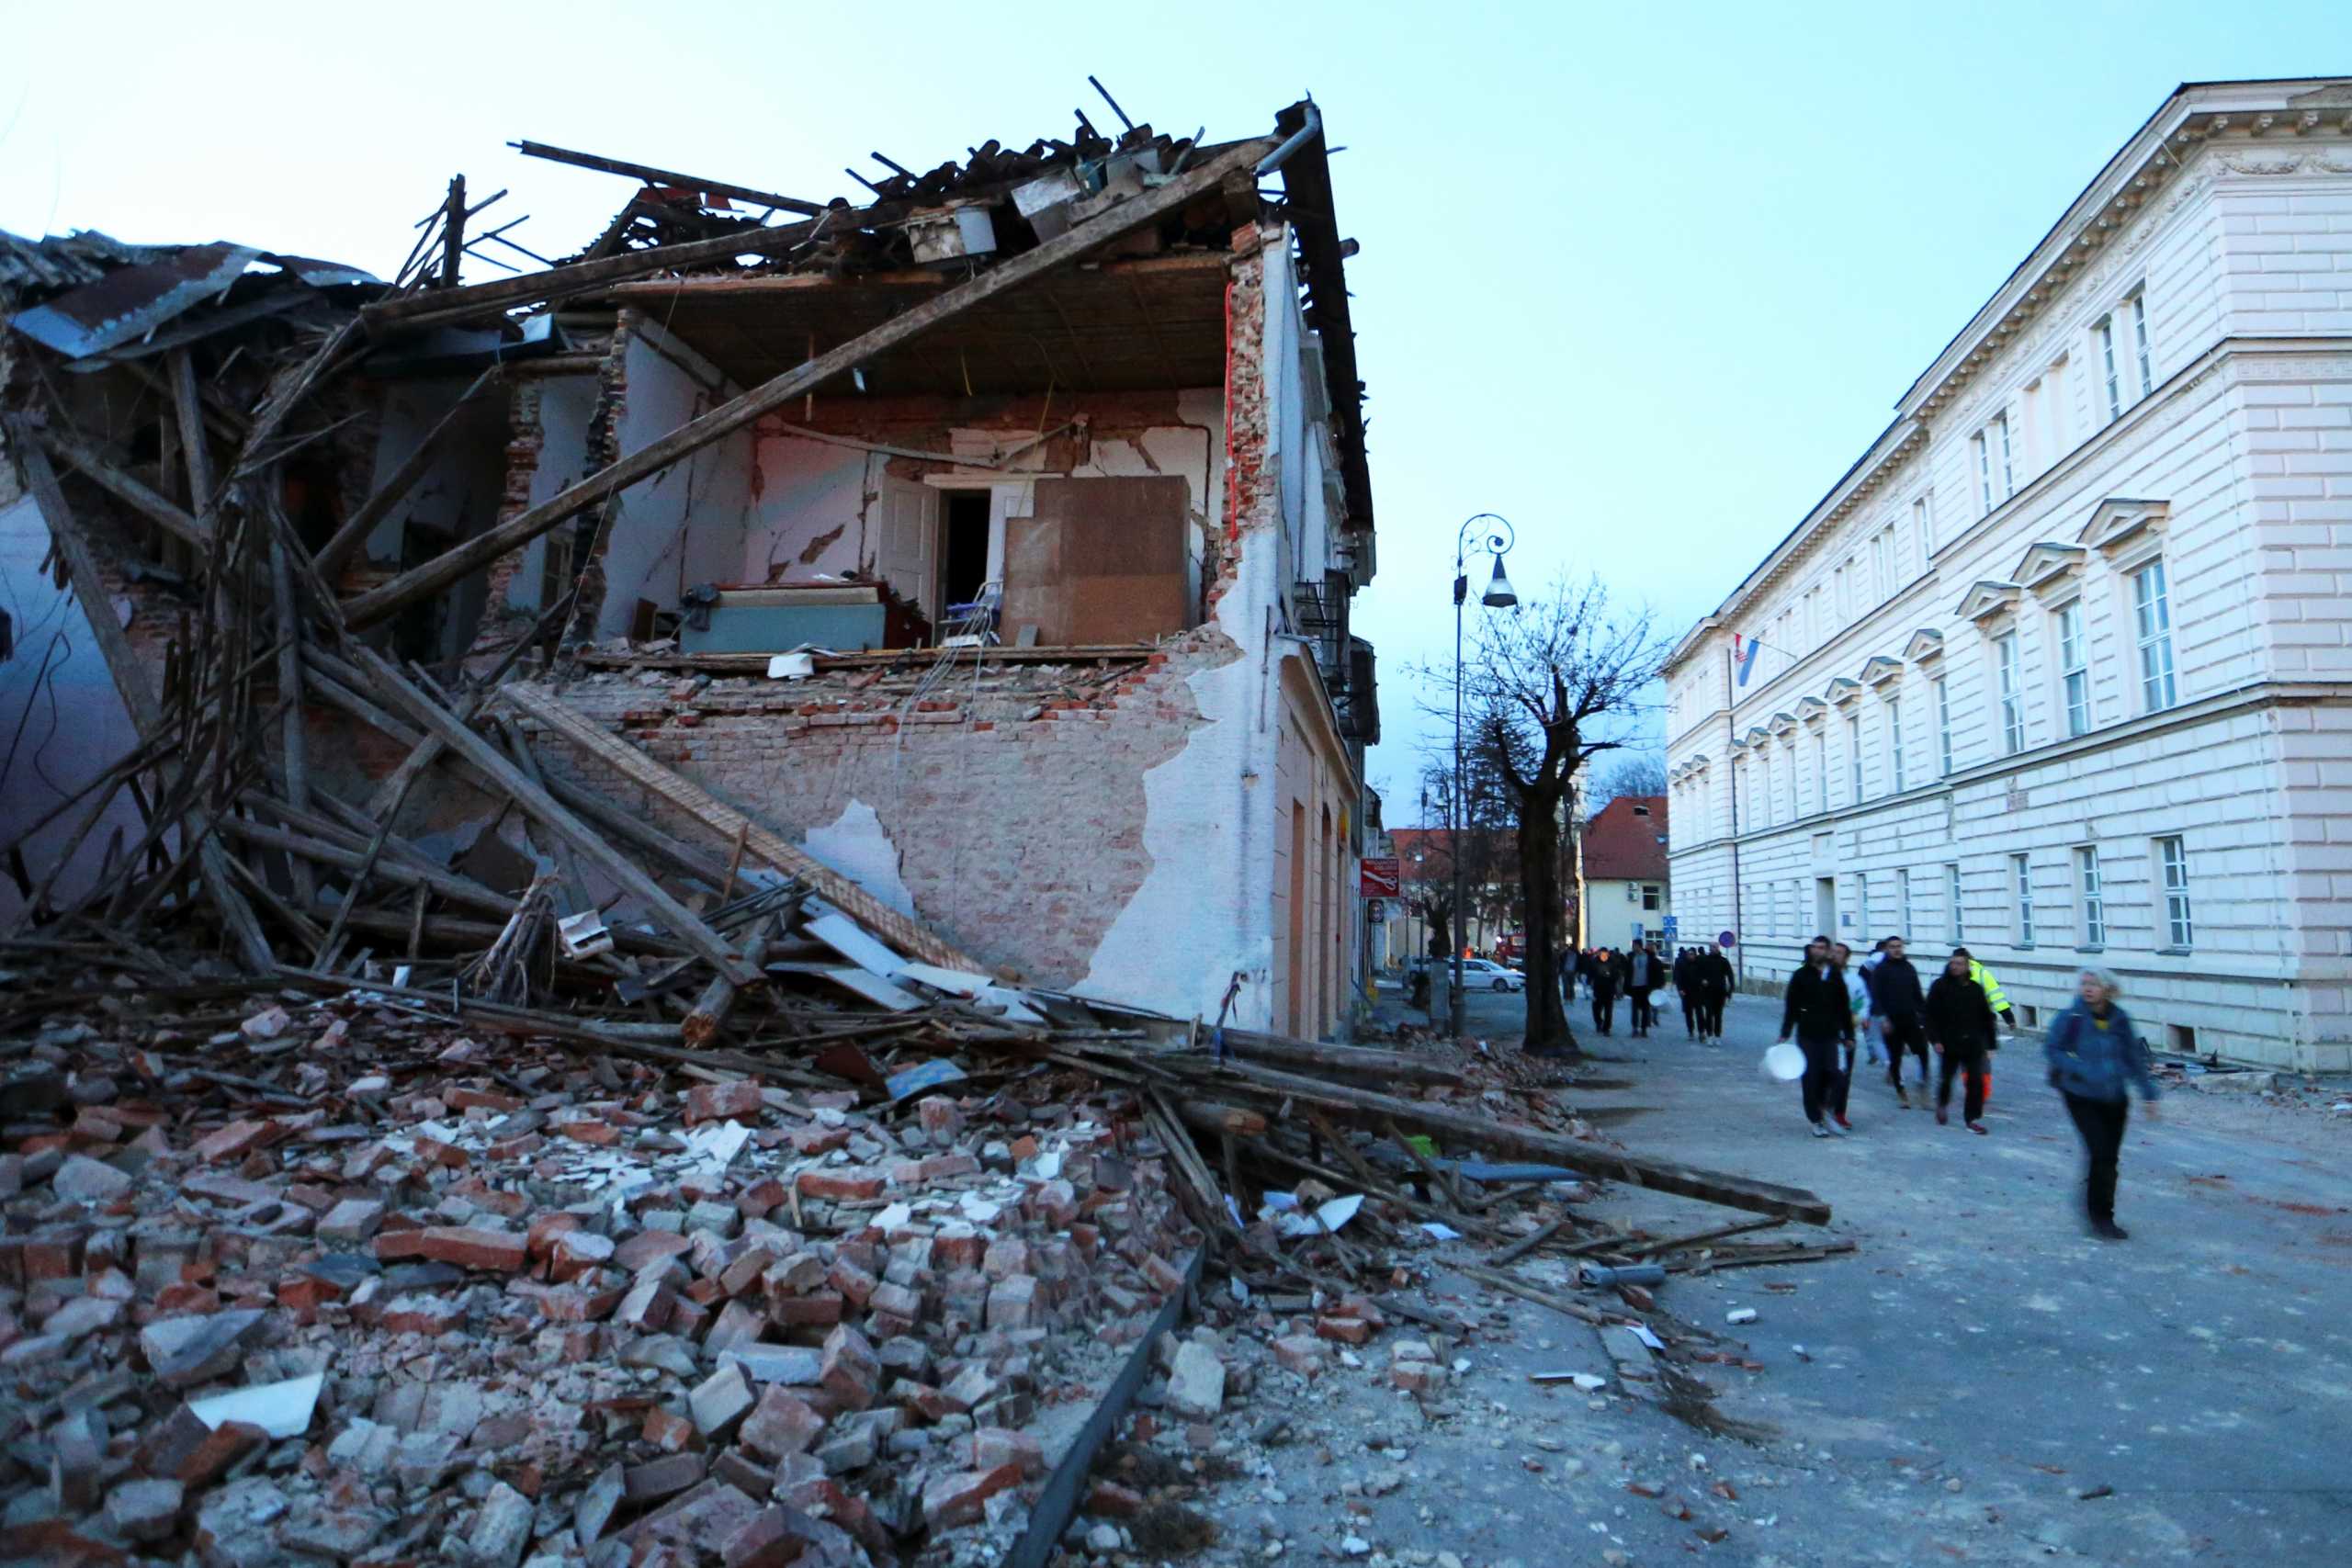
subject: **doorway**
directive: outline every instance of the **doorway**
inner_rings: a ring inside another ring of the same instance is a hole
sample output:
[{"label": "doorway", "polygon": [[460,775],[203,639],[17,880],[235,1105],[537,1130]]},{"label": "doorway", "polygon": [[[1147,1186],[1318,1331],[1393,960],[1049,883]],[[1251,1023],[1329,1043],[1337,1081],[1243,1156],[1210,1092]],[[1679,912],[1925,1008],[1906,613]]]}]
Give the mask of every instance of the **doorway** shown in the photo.
[{"label": "doorway", "polygon": [[988,581],[990,535],[991,492],[986,490],[950,490],[944,492],[941,529],[941,589],[939,609],[943,625],[956,618],[953,607],[978,602]]}]

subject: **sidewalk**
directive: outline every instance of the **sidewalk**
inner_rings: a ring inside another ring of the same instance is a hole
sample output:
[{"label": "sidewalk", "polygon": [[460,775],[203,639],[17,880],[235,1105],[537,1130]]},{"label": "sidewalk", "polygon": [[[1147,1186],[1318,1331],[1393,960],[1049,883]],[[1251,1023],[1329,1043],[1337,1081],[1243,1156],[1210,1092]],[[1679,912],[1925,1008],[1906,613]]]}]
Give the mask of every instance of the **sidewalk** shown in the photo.
[{"label": "sidewalk", "polygon": [[[1723,1337],[1703,1373],[1719,1416],[1769,1428],[1757,1441],[1700,1431],[1617,1380],[1608,1345],[1591,1326],[1454,1273],[1492,1249],[1447,1243],[1416,1303],[1463,1327],[1443,1335],[1412,1323],[1303,1385],[1281,1384],[1287,1404],[1231,1449],[1212,1506],[1225,1537],[1200,1562],[1344,1561],[1442,1568],[1646,1568],[1694,1560],[1758,1568],[2068,1563],[2075,1568],[2331,1568],[2352,1562],[2352,1485],[2341,1456],[2351,1417],[2352,1122],[2237,1094],[2171,1093],[2159,1124],[2136,1116],[2123,1156],[2120,1214],[2133,1239],[2102,1244],[2082,1231],[2076,1137],[2041,1077],[2038,1046],[2021,1042],[1998,1055],[1986,1137],[1894,1107],[1881,1075],[1857,1083],[1849,1139],[1812,1139],[1792,1086],[1762,1079],[1757,1060],[1778,1027],[1779,1002],[1737,998],[1720,1047],[1687,1042],[1677,1016],[1648,1038],[1585,1040],[1591,1059],[1566,1098],[1626,1146],[1815,1190],[1857,1252],[1813,1263],[1669,1277],[1656,1302],[1682,1323]],[[1674,1235],[1738,1216],[1615,1184],[1587,1213]],[[1393,1389],[1390,1359],[1410,1340],[1453,1370],[1436,1394],[1416,1397]],[[1574,1261],[1543,1252],[1509,1266],[1525,1283],[1558,1288]],[[1533,1378],[1595,1373],[1593,1391]]]},{"label": "sidewalk", "polygon": [[[2340,1121],[2237,1096],[2170,1093],[2158,1123],[2136,1112],[2122,1156],[2119,1214],[2132,1240],[2100,1244],[2080,1227],[2080,1147],[2029,1041],[1998,1053],[1985,1138],[1894,1105],[1882,1069],[1858,1068],[1849,1138],[1812,1139],[1793,1085],[1765,1081],[1757,1064],[1780,1022],[1778,1001],[1737,998],[1720,1048],[1686,1042],[1679,1021],[1646,1041],[1607,1040],[1610,1078],[1631,1087],[1578,1104],[1650,1108],[1612,1128],[1644,1148],[1684,1148],[1711,1164],[1820,1192],[1861,1252],[1850,1261],[1747,1272],[1661,1292],[1685,1318],[1720,1325],[1732,1306],[1758,1307],[1750,1352],[1768,1371],[1727,1386],[1724,1412],[1780,1428],[1769,1458],[1818,1508],[1781,1505],[1775,1549],[1785,1562],[2020,1561],[2050,1551],[2099,1563],[2324,1563],[2352,1561],[2352,1485],[2341,1456],[2352,1414],[2352,1337],[2342,1307],[2352,1295],[2352,1131]],[[1608,1206],[1612,1218],[1657,1211],[1637,1194]],[[2073,1494],[2102,1484],[2115,1495],[2079,1503]]]}]

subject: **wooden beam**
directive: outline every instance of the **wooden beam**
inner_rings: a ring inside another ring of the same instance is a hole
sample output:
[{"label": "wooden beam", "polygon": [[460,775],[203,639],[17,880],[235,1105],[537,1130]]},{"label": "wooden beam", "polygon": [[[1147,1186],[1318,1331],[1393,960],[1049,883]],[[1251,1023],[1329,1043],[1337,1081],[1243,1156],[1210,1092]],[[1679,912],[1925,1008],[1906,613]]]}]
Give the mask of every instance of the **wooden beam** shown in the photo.
[{"label": "wooden beam", "polygon": [[61,428],[17,423],[14,426],[15,433],[30,434],[58,458],[75,468],[111,495],[198,551],[209,554],[211,531],[197,518],[108,461],[99,450]]},{"label": "wooden beam", "polygon": [[1237,1083],[1253,1084],[1270,1095],[1290,1095],[1301,1103],[1329,1106],[1360,1116],[1392,1119],[1399,1127],[1427,1134],[1450,1148],[1473,1148],[1520,1159],[1555,1165],[1600,1179],[1619,1180],[1653,1190],[1805,1224],[1827,1224],[1830,1206],[1810,1191],[1645,1156],[1440,1106],[1245,1064],[1227,1064],[1219,1075]]},{"label": "wooden beam", "polygon": [[334,580],[347,559],[383,518],[429,470],[444,438],[456,425],[462,412],[481,392],[503,379],[502,367],[494,365],[484,369],[383,483],[358,506],[315,556],[317,570],[326,580]]},{"label": "wooden beam", "polygon": [[674,934],[740,987],[763,984],[762,970],[745,961],[719,936],[643,871],[547,792],[533,784],[515,765],[449,712],[413,685],[387,659],[363,645],[353,643],[348,650],[380,694],[492,782],[521,807],[645,904],[656,922]]},{"label": "wooden beam", "polygon": [[525,141],[509,143],[524,155],[638,179],[647,183],[746,201],[758,206],[816,217],[829,209],[824,205],[756,188],[710,180],[654,166]]},{"label": "wooden beam", "polygon": [[741,429],[837,376],[988,300],[1073,263],[1104,244],[1175,211],[1222,179],[1227,171],[1247,165],[1271,147],[1267,141],[1240,143],[1200,168],[1121,204],[1009,262],[1003,262],[885,323],[720,405],[542,502],[347,603],[345,618],[355,629],[374,624],[434,593],[707,445]]},{"label": "wooden beam", "polygon": [[[300,647],[303,630],[296,604],[288,551],[285,542],[273,529],[269,541],[273,592],[277,621],[277,676],[282,698],[288,699],[281,721],[280,739],[282,766],[288,802],[298,808],[307,808],[311,798]],[[308,864],[297,859],[290,869],[298,906],[308,908],[315,890]]]},{"label": "wooden beam", "polygon": [[648,789],[730,844],[741,837],[749,853],[801,882],[883,942],[913,957],[950,968],[989,974],[991,968],[944,942],[926,928],[877,899],[861,886],[695,784],[575,713],[547,694],[514,683],[501,688],[500,696],[510,706],[610,766],[616,773]]},{"label": "wooden beam", "polygon": [[453,289],[422,291],[362,307],[361,319],[372,334],[473,317],[519,305],[572,298],[611,283],[672,270],[728,262],[740,255],[772,256],[797,247],[822,233],[839,232],[903,219],[911,203],[887,203],[862,209],[842,209],[803,222],[743,231],[706,240],[650,248]]},{"label": "wooden beam", "polygon": [[[706,1045],[719,1033],[741,992],[725,976],[714,976],[697,998],[682,1024],[681,1038],[686,1045],[698,1048]],[[770,934],[777,930],[776,917],[771,914],[749,921],[738,942],[738,951],[747,964],[758,964],[766,948]]]},{"label": "wooden beam", "polygon": [[40,443],[20,441],[17,445],[28,489],[67,570],[68,583],[84,609],[99,653],[141,739],[154,739],[163,718],[160,702],[119,617],[89,540],[70,509]]},{"label": "wooden beam", "polygon": [[183,347],[171,350],[166,359],[170,389],[189,483],[188,495],[199,513],[209,507],[215,481],[205,427],[202,403],[190,351]]}]

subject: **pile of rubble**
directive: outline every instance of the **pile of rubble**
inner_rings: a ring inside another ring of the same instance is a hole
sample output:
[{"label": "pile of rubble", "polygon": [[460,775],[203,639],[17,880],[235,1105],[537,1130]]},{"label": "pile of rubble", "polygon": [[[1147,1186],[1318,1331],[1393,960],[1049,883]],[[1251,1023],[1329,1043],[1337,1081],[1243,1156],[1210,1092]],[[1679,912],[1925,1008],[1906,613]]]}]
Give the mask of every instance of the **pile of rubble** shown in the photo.
[{"label": "pile of rubble", "polygon": [[[62,1559],[193,1547],[204,1560],[595,1560],[876,1562],[988,1517],[990,1500],[1040,1476],[1066,1410],[1100,1396],[1105,1363],[1184,1282],[1196,1242],[1166,1190],[1163,1150],[1124,1134],[1133,1098],[1054,1068],[1021,1069],[993,1089],[862,1106],[856,1091],[790,1092],[741,1078],[666,1089],[653,1067],[488,1047],[356,995],[325,1005],[268,1006],[214,1035],[124,1010],[41,1032],[8,1081],[0,1366],[12,1415],[5,1521],[15,1541]],[[300,1095],[266,1087],[271,1063]]]},{"label": "pile of rubble", "polygon": [[[1097,252],[1227,236],[1261,175],[1321,130],[1304,103],[1260,139],[1212,148],[1136,126],[884,181],[869,207],[820,206],[568,153],[649,182],[585,260],[491,284],[460,285],[470,207],[458,181],[392,280],[228,244],[144,254],[91,236],[58,247],[0,243],[0,300],[17,311],[0,380],[0,427],[76,600],[140,613],[87,619],[137,741],[0,845],[26,918],[0,944],[0,1514],[14,1557],[62,1562],[1015,1562],[1182,1538],[1114,1522],[1139,1488],[1087,1473],[1137,1393],[1193,1451],[1254,1371],[1231,1333],[1295,1377],[1424,1312],[1401,1296],[1441,1245],[1622,1258],[1639,1240],[1579,1219],[1572,1205],[1607,1180],[1812,1224],[1828,1217],[1815,1196],[1617,1148],[1519,1066],[1276,1038],[1040,990],[990,965],[628,737],[631,725],[784,702],[820,718],[924,709],[936,656],[807,656],[806,689],[686,678],[639,647],[597,660],[574,619],[590,571],[550,585],[535,624],[426,668],[383,629],[524,547],[944,317]],[[368,412],[360,380],[465,326],[491,386],[506,358],[561,357],[560,306],[627,279],[702,268],[859,269],[938,263],[953,231],[960,282],[383,581],[354,565],[370,531],[428,474],[462,400],[329,525],[301,511],[310,463]],[[994,699],[1054,711],[1108,699],[1158,652],[990,649]],[[1383,1364],[1400,1396],[1431,1396],[1445,1366],[1400,1344]],[[582,686],[616,707],[599,723],[550,696],[545,677],[603,665]],[[1212,1263],[1230,1334],[1178,1333]],[[1355,386],[1341,293],[1322,322],[1335,384]],[[495,826],[453,850],[430,806],[453,797]],[[748,199],[813,220],[743,230],[719,209]],[[994,209],[989,250],[969,251],[970,202]]]}]

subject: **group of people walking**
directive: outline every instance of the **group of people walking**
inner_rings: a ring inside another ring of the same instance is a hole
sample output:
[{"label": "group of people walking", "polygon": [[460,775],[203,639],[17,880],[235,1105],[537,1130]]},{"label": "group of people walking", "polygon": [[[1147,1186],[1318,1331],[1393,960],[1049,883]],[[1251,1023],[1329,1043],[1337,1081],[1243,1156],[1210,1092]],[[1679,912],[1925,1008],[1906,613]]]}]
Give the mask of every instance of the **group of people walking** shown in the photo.
[{"label": "group of people walking", "polygon": [[[1849,1109],[1858,1043],[1871,1066],[1883,1058],[1898,1107],[1913,1106],[1904,1080],[1906,1061],[1917,1055],[1921,1101],[1926,1102],[1931,1054],[1940,1056],[1934,1103],[1937,1122],[1948,1125],[1954,1077],[1962,1079],[1962,1123],[1972,1134],[1988,1134],[1983,1117],[2001,1024],[2014,1025],[2014,1014],[1996,977],[1963,948],[1954,949],[1931,984],[1923,987],[1902,937],[1888,937],[1858,965],[1847,945],[1823,935],[1813,938],[1785,992],[1779,1043],[1794,1042],[1803,1054],[1802,1101],[1813,1137],[1842,1136],[1851,1129]],[[2127,1089],[2137,1087],[2153,1117],[2156,1090],[2148,1047],[2116,1000],[2120,987],[2106,970],[2083,970],[2076,1000],[2049,1029],[2044,1046],[2050,1082],[2061,1094],[2087,1151],[2086,1207],[2094,1234],[2118,1241],[2127,1235],[2113,1220],[2118,1158],[2129,1109]]]},{"label": "group of people walking", "polygon": [[1645,1038],[1657,1024],[1656,993],[1670,984],[1677,993],[1688,1037],[1702,1040],[1720,1039],[1724,1008],[1733,989],[1734,976],[1728,962],[1719,951],[1691,947],[1680,948],[1669,964],[1654,942],[1635,942],[1623,952],[1604,947],[1564,955],[1560,969],[1566,986],[1582,985],[1589,999],[1594,1028],[1601,1035],[1612,1034],[1616,1002],[1621,994],[1628,999],[1632,1035]]}]

